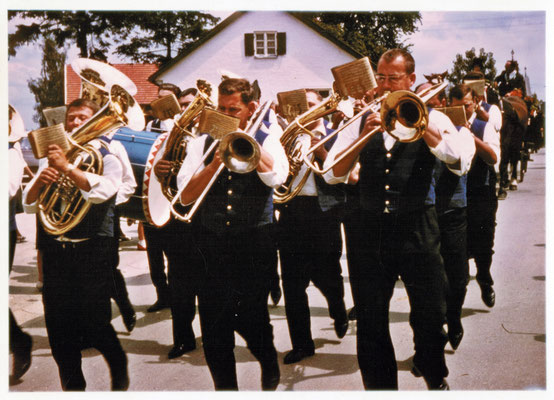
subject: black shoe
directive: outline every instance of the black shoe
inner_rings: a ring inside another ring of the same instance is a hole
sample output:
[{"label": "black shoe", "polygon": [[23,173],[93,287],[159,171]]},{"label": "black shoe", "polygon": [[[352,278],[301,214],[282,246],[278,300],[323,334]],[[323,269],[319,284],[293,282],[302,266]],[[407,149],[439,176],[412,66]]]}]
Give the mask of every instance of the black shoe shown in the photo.
[{"label": "black shoe", "polygon": [[273,304],[273,305],[277,306],[282,296],[282,292],[280,287],[281,286],[277,285],[275,287],[270,290],[270,294]]},{"label": "black shoe", "polygon": [[490,284],[480,284],[481,292],[481,296],[482,300],[487,307],[492,308],[495,304],[495,294],[494,290]]},{"label": "black shoe", "polygon": [[499,191],[497,196],[498,200],[503,200],[507,198],[507,192],[503,190]]},{"label": "black shoe", "polygon": [[136,314],[132,308],[130,312],[128,312],[122,313],[122,317],[124,324],[126,328],[129,333],[133,330],[136,325]]},{"label": "black shoe", "polygon": [[154,303],[154,304],[147,308],[147,312],[156,312],[166,308],[170,308],[170,303],[162,300],[159,300]]},{"label": "black shoe", "polygon": [[127,371],[125,371],[125,375],[124,373],[121,377],[114,379],[112,378],[111,390],[114,391],[127,391],[129,387],[130,383],[129,378]]},{"label": "black shoe", "polygon": [[280,372],[277,360],[275,360],[270,366],[262,367],[261,377],[262,391],[275,391],[280,381]]},{"label": "black shoe", "polygon": [[170,351],[168,353],[168,359],[174,359],[179,357],[190,351],[194,350],[196,348],[196,344],[197,343],[193,342],[189,344],[178,344],[174,345]]},{"label": "black shoe", "polygon": [[448,329],[448,335],[449,341],[453,350],[457,350],[458,347],[462,340],[464,332],[463,328],[460,323],[460,326],[455,328],[449,326]]},{"label": "black shoe", "polygon": [[24,337],[23,344],[17,346],[13,351],[13,365],[12,374],[11,378],[16,381],[20,379],[28,370],[31,364],[32,339],[30,335],[24,332],[23,333]]},{"label": "black shoe", "polygon": [[348,320],[352,321],[357,320],[357,318],[356,307],[352,307],[348,312]]},{"label": "black shoe", "polygon": [[289,364],[296,363],[300,361],[305,358],[312,356],[315,354],[315,350],[312,349],[310,350],[300,348],[296,349],[293,348],[290,352],[285,355],[284,360],[284,364]]},{"label": "black shoe", "polygon": [[122,232],[118,239],[121,242],[130,241],[131,239],[124,234]]},{"label": "black shoe", "polygon": [[348,329],[349,323],[348,319],[342,320],[338,319],[334,321],[334,327],[337,337],[341,339],[345,336]]},{"label": "black shoe", "polygon": [[[429,391],[430,390],[450,390],[450,388],[447,382],[444,378],[435,381],[424,377],[424,379],[427,385]],[[411,372],[415,377],[422,377],[423,375],[416,365],[413,365]]]}]

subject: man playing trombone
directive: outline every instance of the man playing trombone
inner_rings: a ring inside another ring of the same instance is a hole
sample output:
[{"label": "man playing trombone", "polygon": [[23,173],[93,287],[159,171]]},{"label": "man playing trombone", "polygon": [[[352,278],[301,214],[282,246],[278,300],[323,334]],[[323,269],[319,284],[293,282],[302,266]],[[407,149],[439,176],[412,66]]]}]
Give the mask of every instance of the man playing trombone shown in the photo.
[{"label": "man playing trombone", "polygon": [[[389,306],[397,278],[402,277],[410,302],[410,323],[413,329],[415,346],[414,371],[422,374],[429,389],[448,390],[445,378],[448,374],[443,350],[447,339],[442,327],[445,319],[445,299],[446,279],[439,250],[439,232],[434,202],[434,185],[433,174],[439,159],[459,169],[461,164],[472,162],[453,145],[450,138],[455,138],[457,130],[445,115],[431,110],[428,123],[419,124],[422,136],[405,142],[394,139],[399,135],[389,126],[384,132],[380,113],[368,113],[340,133],[326,160],[326,167],[331,166],[338,155],[347,155],[324,176],[329,183],[345,182],[351,169],[359,162],[361,166],[358,185],[360,206],[357,221],[359,234],[348,237],[356,251],[355,265],[350,265],[350,278],[360,289],[353,292],[358,321],[357,340],[358,360],[365,389],[398,389],[397,366],[389,329]],[[377,67],[377,96],[401,90],[409,91],[416,79],[414,59],[406,50],[392,49],[382,54]],[[347,148],[358,142],[366,144],[355,148],[347,154]]]},{"label": "man playing trombone", "polygon": [[[275,390],[279,382],[280,375],[267,306],[271,268],[271,258],[275,250],[273,242],[263,228],[272,221],[272,189],[284,184],[288,171],[288,162],[279,141],[280,127],[263,123],[259,129],[256,123],[249,130],[260,145],[260,161],[252,172],[236,173],[226,168],[218,175],[222,161],[219,150],[202,162],[203,155],[214,140],[206,134],[189,142],[189,149],[178,176],[179,189],[184,188],[180,197],[182,204],[187,205],[200,198],[213,176],[217,176],[215,182],[209,189],[198,212],[199,248],[204,256],[205,282],[199,293],[199,309],[205,357],[217,390],[238,390],[234,353],[234,331],[243,336],[250,350],[260,363],[262,370],[262,390]],[[244,130],[258,107],[252,86],[246,79],[232,79],[223,80],[218,89],[218,108],[220,112],[240,119],[239,127]]]}]

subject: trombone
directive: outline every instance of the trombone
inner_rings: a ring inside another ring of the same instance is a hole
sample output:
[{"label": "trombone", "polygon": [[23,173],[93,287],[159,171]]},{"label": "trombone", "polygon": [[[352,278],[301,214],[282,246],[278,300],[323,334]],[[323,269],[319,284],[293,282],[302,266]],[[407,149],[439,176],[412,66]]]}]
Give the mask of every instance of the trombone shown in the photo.
[{"label": "trombone", "polygon": [[[360,146],[364,146],[375,133],[383,129],[398,141],[406,143],[417,141],[423,136],[428,124],[428,113],[425,103],[447,87],[448,82],[441,82],[422,91],[419,95],[407,90],[400,90],[391,93],[387,92],[370,103],[341,127],[310,148],[304,158],[304,162],[316,173],[322,175],[328,172]],[[374,112],[380,112],[382,122],[381,126],[375,128],[358,139],[329,165],[325,168],[321,168],[310,159],[310,155],[362,116],[369,111]]]},{"label": "trombone", "polygon": [[225,167],[236,173],[247,173],[252,171],[257,167],[261,157],[261,153],[259,145],[253,137],[261,125],[271,105],[271,101],[266,101],[263,106],[258,108],[245,132],[237,131],[229,133],[220,138],[215,139],[203,156],[198,166],[195,170],[192,176],[196,175],[206,160],[218,148],[222,162],[221,164],[191,208],[185,215],[181,215],[175,208],[176,203],[180,200],[182,193],[186,189],[186,185],[176,194],[171,202],[171,206],[170,210],[176,219],[189,223],[191,223],[194,215],[209,191]]}]

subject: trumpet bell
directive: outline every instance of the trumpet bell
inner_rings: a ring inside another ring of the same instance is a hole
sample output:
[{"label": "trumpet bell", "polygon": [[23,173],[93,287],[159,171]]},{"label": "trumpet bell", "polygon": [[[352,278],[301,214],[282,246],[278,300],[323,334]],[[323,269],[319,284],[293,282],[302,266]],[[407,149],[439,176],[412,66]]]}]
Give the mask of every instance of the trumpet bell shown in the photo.
[{"label": "trumpet bell", "polygon": [[384,100],[380,110],[383,127],[387,132],[397,140],[406,143],[415,141],[421,138],[426,129],[428,122],[428,113],[426,105],[419,96],[409,91],[400,90],[390,93]]},{"label": "trumpet bell", "polygon": [[226,135],[221,141],[219,147],[221,160],[229,170],[238,173],[247,173],[253,171],[257,166],[261,157],[259,146],[255,139],[243,132],[237,131]]}]

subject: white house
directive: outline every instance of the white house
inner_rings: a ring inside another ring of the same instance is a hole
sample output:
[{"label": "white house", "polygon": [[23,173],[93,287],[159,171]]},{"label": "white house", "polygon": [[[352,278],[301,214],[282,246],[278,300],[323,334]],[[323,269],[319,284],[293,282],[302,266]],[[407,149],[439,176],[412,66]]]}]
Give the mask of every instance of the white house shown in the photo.
[{"label": "white house", "polygon": [[211,83],[216,94],[217,85],[221,82],[221,71],[228,71],[252,81],[258,80],[262,95],[262,100],[273,99],[278,92],[304,88],[327,90],[331,87],[333,80],[331,68],[354,60],[363,56],[342,42],[331,37],[300,13],[280,11],[252,11],[250,12],[236,12],[220,23],[188,51],[179,55],[169,63],[162,65],[158,71],[150,77],[150,81],[159,81],[177,84],[182,89],[195,86],[196,79],[205,79]]}]

